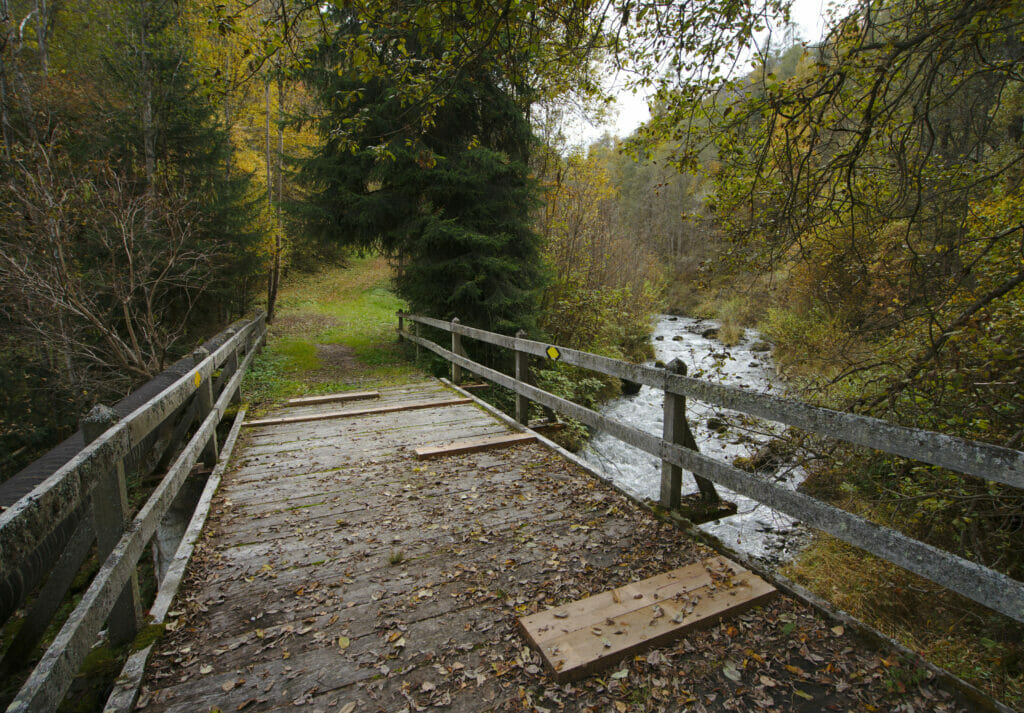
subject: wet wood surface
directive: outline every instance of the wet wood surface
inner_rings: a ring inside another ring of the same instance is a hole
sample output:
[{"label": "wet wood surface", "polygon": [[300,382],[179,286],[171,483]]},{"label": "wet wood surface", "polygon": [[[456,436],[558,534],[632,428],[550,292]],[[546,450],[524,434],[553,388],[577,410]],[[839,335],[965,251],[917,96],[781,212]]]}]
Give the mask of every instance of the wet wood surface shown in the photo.
[{"label": "wet wood surface", "polygon": [[[295,711],[353,713],[359,711],[618,710],[747,710],[743,703],[777,701],[783,710],[861,709],[864,700],[887,704],[881,656],[787,596],[662,649],[636,655],[576,684],[555,683],[516,626],[517,619],[697,562],[715,555],[539,443],[417,461],[414,448],[512,433],[473,403],[335,419],[244,428],[180,593],[168,616],[168,629],[152,657],[137,707],[145,711]],[[379,388],[379,407],[451,398],[453,394],[437,381]],[[956,710],[946,695],[924,680],[912,692],[927,691],[929,710]],[[333,404],[284,408],[269,416],[313,415]]]}]

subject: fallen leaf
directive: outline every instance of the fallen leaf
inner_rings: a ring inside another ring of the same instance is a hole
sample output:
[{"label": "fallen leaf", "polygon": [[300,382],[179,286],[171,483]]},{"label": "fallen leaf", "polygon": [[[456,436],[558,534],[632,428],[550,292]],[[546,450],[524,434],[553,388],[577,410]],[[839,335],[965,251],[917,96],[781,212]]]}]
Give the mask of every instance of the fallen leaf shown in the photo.
[{"label": "fallen leaf", "polygon": [[343,650],[347,649],[351,643],[349,637],[345,636],[339,636],[337,643],[340,649]]},{"label": "fallen leaf", "polygon": [[352,701],[342,706],[338,713],[353,713],[356,708],[356,702]]},{"label": "fallen leaf", "polygon": [[628,710],[628,706],[624,702],[620,701],[615,701],[614,704],[617,713],[626,713]]},{"label": "fallen leaf", "polygon": [[627,669],[621,669],[611,674],[611,678],[615,680],[620,680],[628,677],[629,673]]},{"label": "fallen leaf", "polygon": [[799,689],[795,688],[794,687],[793,691],[796,695],[806,700],[811,701],[813,700],[813,696]]},{"label": "fallen leaf", "polygon": [[563,619],[568,617],[568,613],[566,612],[556,612],[552,615],[556,618]]},{"label": "fallen leaf", "polygon": [[200,673],[204,675],[211,673],[213,670],[213,666],[206,664],[200,665]]},{"label": "fallen leaf", "polygon": [[228,692],[232,690],[235,686],[235,681],[226,681],[221,687],[224,692]]},{"label": "fallen leaf", "polygon": [[723,674],[729,679],[737,683],[741,682],[742,678],[741,674],[737,668],[735,663],[731,661],[727,661],[723,667]]},{"label": "fallen leaf", "polygon": [[831,630],[837,637],[843,635],[845,631],[843,625],[837,625],[839,626],[832,627]]},{"label": "fallen leaf", "polygon": [[436,690],[436,685],[429,681],[424,681],[421,686],[421,690],[424,692],[430,692]]}]

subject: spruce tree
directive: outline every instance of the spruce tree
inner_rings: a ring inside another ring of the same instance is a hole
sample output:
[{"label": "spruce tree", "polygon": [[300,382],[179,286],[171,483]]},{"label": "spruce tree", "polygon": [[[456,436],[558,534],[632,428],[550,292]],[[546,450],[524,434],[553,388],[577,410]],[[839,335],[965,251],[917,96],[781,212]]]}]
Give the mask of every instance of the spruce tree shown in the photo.
[{"label": "spruce tree", "polygon": [[188,322],[188,329],[200,335],[212,329],[230,314],[238,314],[249,307],[249,283],[254,281],[259,265],[256,244],[260,236],[253,230],[255,207],[248,198],[250,175],[227,171],[232,148],[213,97],[201,88],[192,61],[193,49],[180,4],[150,0],[110,5],[108,10],[124,29],[123,34],[114,33],[100,56],[105,81],[89,115],[103,118],[100,127],[91,122],[79,135],[84,141],[68,148],[81,161],[105,160],[124,181],[124,192],[136,196],[148,196],[154,216],[145,237],[155,241],[168,241],[169,223],[175,220],[188,235],[184,248],[206,256],[204,276],[190,276],[205,283],[198,297],[166,293],[173,319]]},{"label": "spruce tree", "polygon": [[[429,129],[423,131],[413,115],[417,107],[404,106],[396,97],[396,77],[366,77],[350,56],[337,49],[350,28],[341,17],[338,41],[320,45],[306,79],[317,89],[323,109],[318,128],[325,141],[302,167],[302,174],[311,191],[305,214],[310,230],[320,240],[379,250],[391,257],[397,266],[396,288],[413,311],[443,319],[459,318],[465,324],[506,332],[531,326],[541,277],[538,237],[530,226],[530,215],[536,204],[538,187],[528,174],[527,161],[534,138],[522,109],[515,103],[504,78],[479,66],[438,84],[449,87]],[[421,32],[402,38],[408,51],[430,54]],[[389,43],[382,40],[378,62],[386,67]]]}]

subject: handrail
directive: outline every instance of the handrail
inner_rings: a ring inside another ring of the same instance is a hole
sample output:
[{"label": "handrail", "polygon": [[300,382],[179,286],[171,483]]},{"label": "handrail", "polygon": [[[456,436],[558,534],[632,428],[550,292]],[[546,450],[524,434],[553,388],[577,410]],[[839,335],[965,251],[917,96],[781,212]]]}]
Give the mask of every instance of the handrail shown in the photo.
[{"label": "handrail", "polygon": [[215,370],[226,362],[230,354],[235,353],[258,327],[265,330],[265,318],[261,315],[248,323],[214,352],[200,361],[193,369],[98,437],[52,475],[0,515],[0,582],[6,582],[38,544],[51,525],[62,521],[87,497],[100,473],[107,472],[137,444],[150,433],[197,391],[200,385],[207,382]]},{"label": "handrail", "polygon": [[702,401],[867,447],[1024,489],[1024,452],[943,434],[900,426],[875,418],[814,406],[794,400],[739,389],[669,372],[665,370],[618,360],[564,347],[497,334],[455,323],[403,313],[402,318],[515,351],[551,360],[547,350],[553,346],[558,350],[558,361]]},{"label": "handrail", "polygon": [[[664,389],[668,393],[685,394],[743,412],[748,401],[735,396],[756,396],[734,389],[557,346],[506,336],[422,316],[400,313],[399,335],[463,368],[529,399],[563,413],[663,460],[753,499],[941,585],[1020,622],[1024,622],[1024,584],[1004,574],[922,542],[801,493],[761,479],[735,467],[614,420],[476,362],[403,329],[400,320],[407,320],[514,350],[556,360]],[[873,419],[813,407],[792,400],[758,395],[747,413],[807,428],[818,433],[900,455],[917,441],[929,459],[921,459],[972,475],[966,467],[949,466],[949,461],[963,462],[965,453],[1001,465],[999,480],[1021,488],[1021,469],[1024,452],[897,426]],[[892,428],[899,443],[892,445],[880,437]],[[840,424],[833,433],[826,427],[829,422]],[[769,411],[768,405],[778,405],[780,412]],[[965,464],[977,470],[976,460]],[[815,427],[803,426],[807,420]]]},{"label": "handrail", "polygon": [[[228,337],[211,355],[202,350],[195,355],[197,363],[191,370],[123,419],[117,421],[25,497],[0,515],[0,596],[24,598],[22,570],[36,549],[65,518],[87,506],[93,507],[93,531],[114,527],[117,531],[104,533],[112,546],[108,554],[101,550],[102,564],[86,592],[7,711],[33,711],[56,710],[104,622],[127,597],[131,600],[136,564],[200,456],[217,457],[216,429],[230,402],[238,398],[241,380],[266,336],[265,314],[228,329]],[[99,507],[110,508],[110,493],[116,502],[118,487],[124,496],[124,462],[133,449],[195,398],[201,422],[143,507],[125,528],[121,522],[105,523],[98,515]],[[127,613],[129,631],[135,627],[132,611]],[[219,381],[213,378],[218,368],[223,372]],[[113,475],[113,491],[107,488]]]}]

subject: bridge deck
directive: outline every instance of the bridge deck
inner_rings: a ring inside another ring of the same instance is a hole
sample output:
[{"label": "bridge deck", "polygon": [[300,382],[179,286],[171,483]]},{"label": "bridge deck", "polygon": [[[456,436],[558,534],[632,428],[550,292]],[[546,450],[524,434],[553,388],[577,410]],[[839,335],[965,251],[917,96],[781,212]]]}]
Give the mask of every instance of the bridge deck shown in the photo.
[{"label": "bridge deck", "polygon": [[[539,444],[417,462],[412,448],[507,432],[505,426],[471,403],[347,418],[247,428],[219,492],[166,635],[151,660],[139,705],[144,711],[320,711],[324,713],[415,710],[649,710],[733,706],[791,710],[860,709],[866,702],[886,709],[894,702],[889,662],[788,597],[576,684],[555,685],[515,629],[516,617],[693,562],[712,554]],[[352,410],[455,396],[436,381],[382,389],[379,401],[347,404]],[[945,694],[924,681],[902,697],[930,710],[955,710]],[[337,403],[283,409],[276,415],[289,416],[341,410]]]}]

